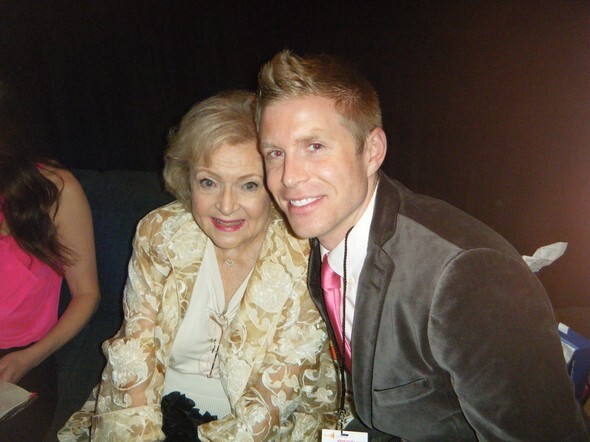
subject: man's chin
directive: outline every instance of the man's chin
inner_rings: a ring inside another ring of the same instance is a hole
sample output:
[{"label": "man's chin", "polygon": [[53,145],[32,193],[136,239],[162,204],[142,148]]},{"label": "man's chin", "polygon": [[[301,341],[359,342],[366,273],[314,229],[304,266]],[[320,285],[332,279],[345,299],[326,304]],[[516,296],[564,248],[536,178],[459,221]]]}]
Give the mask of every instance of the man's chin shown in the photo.
[{"label": "man's chin", "polygon": [[305,212],[290,207],[284,212],[293,232],[299,237],[304,239],[315,238],[325,233],[325,223],[321,221],[321,217],[317,210]]},{"label": "man's chin", "polygon": [[292,229],[296,236],[305,239],[316,237],[316,233],[313,228],[311,230],[309,224],[302,222],[293,223],[289,220]]},{"label": "man's chin", "polygon": [[327,231],[326,226],[322,225],[313,226],[310,222],[309,224],[297,226],[298,227],[293,228],[294,233],[299,237],[304,239],[317,238],[324,245],[324,241],[321,240],[329,238],[329,231]]}]

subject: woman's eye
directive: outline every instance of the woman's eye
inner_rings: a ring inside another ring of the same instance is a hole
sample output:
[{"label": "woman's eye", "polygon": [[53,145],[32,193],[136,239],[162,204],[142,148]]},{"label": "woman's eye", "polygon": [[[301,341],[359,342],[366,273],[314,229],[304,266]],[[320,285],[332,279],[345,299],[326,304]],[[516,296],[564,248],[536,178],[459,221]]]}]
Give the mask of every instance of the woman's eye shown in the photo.
[{"label": "woman's eye", "polygon": [[211,188],[215,186],[215,184],[213,180],[206,178],[205,179],[201,179],[199,182],[201,187],[206,188]]},{"label": "woman's eye", "polygon": [[257,189],[259,187],[257,183],[253,182],[249,182],[243,185],[244,189],[248,191],[253,191]]}]

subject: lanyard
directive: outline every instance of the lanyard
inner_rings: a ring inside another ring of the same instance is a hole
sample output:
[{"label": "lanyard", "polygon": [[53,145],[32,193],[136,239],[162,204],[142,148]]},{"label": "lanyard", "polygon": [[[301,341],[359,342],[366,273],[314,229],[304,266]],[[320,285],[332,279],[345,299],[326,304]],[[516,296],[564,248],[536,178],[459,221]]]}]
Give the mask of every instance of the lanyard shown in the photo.
[{"label": "lanyard", "polygon": [[348,249],[347,245],[348,241],[348,237],[354,226],[346,232],[344,244],[343,269],[343,287],[342,292],[342,316],[341,320],[342,336],[341,340],[342,344],[341,348],[338,348],[337,356],[337,360],[340,373],[341,387],[341,394],[338,412],[340,428],[342,434],[344,435],[344,423],[346,415],[345,405],[346,391],[345,366],[346,338],[346,305],[347,283],[347,255]]}]

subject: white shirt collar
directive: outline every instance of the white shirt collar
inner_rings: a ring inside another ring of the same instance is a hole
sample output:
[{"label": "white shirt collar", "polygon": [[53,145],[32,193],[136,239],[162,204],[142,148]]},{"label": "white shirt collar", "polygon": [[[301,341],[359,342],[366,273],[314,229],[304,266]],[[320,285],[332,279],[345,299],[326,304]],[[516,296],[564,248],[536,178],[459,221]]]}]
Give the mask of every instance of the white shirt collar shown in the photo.
[{"label": "white shirt collar", "polygon": [[[355,282],[358,281],[367,252],[368,240],[375,205],[377,185],[374,191],[370,201],[364,212],[350,233],[348,237],[347,266],[347,276],[348,282],[355,286]],[[333,270],[342,277],[344,272],[343,270],[344,250],[344,238],[329,254],[328,261]],[[328,251],[320,243],[320,248],[322,259]]]}]

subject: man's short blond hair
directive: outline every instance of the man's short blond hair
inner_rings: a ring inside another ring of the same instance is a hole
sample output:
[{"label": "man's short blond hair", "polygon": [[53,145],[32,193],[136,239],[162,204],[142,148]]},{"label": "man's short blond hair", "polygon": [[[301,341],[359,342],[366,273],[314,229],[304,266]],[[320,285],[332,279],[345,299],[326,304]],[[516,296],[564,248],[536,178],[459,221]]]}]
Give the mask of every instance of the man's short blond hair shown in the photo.
[{"label": "man's short blond hair", "polygon": [[236,90],[223,92],[194,105],[182,119],[179,127],[170,133],[168,145],[165,155],[165,164],[163,172],[166,189],[170,192],[190,210],[191,204],[190,175],[193,168],[200,164],[208,165],[214,151],[223,145],[235,145],[253,141],[257,142],[257,135],[254,118],[254,111],[256,95],[252,92]]},{"label": "man's short blond hair", "polygon": [[315,56],[300,57],[287,50],[283,50],[275,55],[272,59],[263,66],[259,73],[258,80],[259,87],[256,114],[256,122],[259,130],[262,113],[266,107],[284,100],[309,96],[318,96],[332,100],[345,125],[352,134],[357,143],[357,151],[361,153],[366,139],[373,129],[382,126],[381,110],[377,93],[367,79],[354,67],[328,55],[323,54]]}]

